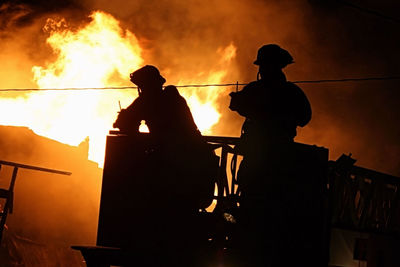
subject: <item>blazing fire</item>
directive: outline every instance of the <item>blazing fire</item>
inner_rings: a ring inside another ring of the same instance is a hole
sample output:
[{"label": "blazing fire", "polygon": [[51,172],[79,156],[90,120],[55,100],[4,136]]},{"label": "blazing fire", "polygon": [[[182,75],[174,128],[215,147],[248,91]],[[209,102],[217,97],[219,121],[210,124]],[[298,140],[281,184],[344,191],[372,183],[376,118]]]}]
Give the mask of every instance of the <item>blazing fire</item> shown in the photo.
[{"label": "blazing fire", "polygon": [[[98,10],[90,15],[91,21],[76,30],[72,30],[64,19],[56,21],[49,18],[43,29],[50,34],[46,41],[56,55],[56,61],[45,63],[45,66],[36,66],[32,68],[34,79],[39,88],[97,88],[115,86],[130,86],[129,73],[147,63],[142,56],[143,52],[139,41],[134,34],[128,30],[123,30],[117,20],[112,16]],[[111,128],[119,110],[119,102],[123,108],[128,106],[137,95],[136,89],[126,89],[124,90],[78,90],[72,91],[62,90],[33,92],[23,98],[11,99],[2,102],[2,110],[28,110],[27,114],[21,115],[21,112],[6,112],[13,115],[3,117],[0,123],[4,125],[20,125],[27,126],[38,134],[51,138],[70,145],[77,145],[89,136],[89,159],[97,162],[102,165],[104,158],[105,137]],[[218,88],[210,87],[206,89],[190,89],[180,90],[187,100],[197,124],[203,134],[210,134],[213,126],[219,121],[220,115],[217,109]],[[226,65],[230,63],[235,56],[236,47],[232,44],[225,48],[218,50],[219,60],[213,68],[207,70],[200,80],[196,79],[180,79],[178,84],[221,83],[227,73]],[[165,75],[168,81],[171,76]]]}]

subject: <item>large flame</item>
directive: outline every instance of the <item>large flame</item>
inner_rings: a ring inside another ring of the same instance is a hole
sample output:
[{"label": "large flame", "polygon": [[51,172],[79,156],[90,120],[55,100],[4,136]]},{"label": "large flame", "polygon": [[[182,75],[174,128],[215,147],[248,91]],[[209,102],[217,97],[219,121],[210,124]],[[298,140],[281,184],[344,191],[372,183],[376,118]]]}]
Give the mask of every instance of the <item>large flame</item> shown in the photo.
[{"label": "large flame", "polygon": [[[132,32],[122,30],[117,20],[110,15],[97,10],[90,15],[91,21],[77,30],[71,30],[67,23],[64,19],[57,21],[49,19],[44,28],[50,35],[47,42],[53,50],[56,56],[56,60],[45,65],[33,67],[34,80],[40,88],[87,88],[131,85],[128,78],[130,72],[145,64],[139,42]],[[10,125],[22,125],[30,127],[35,133],[72,145],[77,145],[89,136],[89,159],[93,160],[102,165],[104,158],[105,137],[111,128],[119,110],[119,100],[122,107],[128,106],[137,95],[136,91],[132,89],[127,90],[49,91],[35,92],[23,98],[11,99],[2,102],[2,108],[6,110],[28,110],[28,114],[20,116],[21,112],[16,112],[11,116],[4,117],[0,123]],[[218,97],[217,88],[208,88],[206,93],[197,89],[181,91],[187,100],[198,126],[203,133],[210,133],[212,126],[218,122],[220,115],[217,109],[216,101]],[[219,50],[220,60],[215,68],[202,80],[180,80],[179,84],[198,83],[220,83],[226,74],[224,65],[235,57],[236,48],[232,44],[227,47]]]},{"label": "large flame", "polygon": [[[222,91],[221,89],[215,86],[211,87],[182,91],[182,94],[186,99],[192,111],[196,123],[200,130],[204,134],[211,134],[212,130],[212,126],[219,122],[221,114],[218,112],[216,102]],[[216,69],[212,69],[207,73],[207,77],[201,79],[201,83],[206,84],[217,84],[222,82],[227,73],[227,67],[232,59],[236,56],[236,48],[232,43],[230,45],[217,51],[220,56],[220,60],[217,63]],[[198,82],[196,80],[187,79],[184,81],[180,81],[179,84],[183,84],[187,83],[189,84]]]}]

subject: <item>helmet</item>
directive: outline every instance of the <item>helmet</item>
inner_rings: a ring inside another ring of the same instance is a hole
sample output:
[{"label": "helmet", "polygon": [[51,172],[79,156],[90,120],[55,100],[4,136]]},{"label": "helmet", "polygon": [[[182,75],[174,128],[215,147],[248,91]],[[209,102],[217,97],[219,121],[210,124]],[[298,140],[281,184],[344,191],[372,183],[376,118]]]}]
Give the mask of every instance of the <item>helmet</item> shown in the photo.
[{"label": "helmet", "polygon": [[157,79],[159,79],[162,85],[163,84],[167,81],[161,76],[161,75],[158,69],[154,66],[150,65],[146,65],[130,74],[130,80],[140,88],[141,88],[146,85],[145,84],[153,81]]},{"label": "helmet", "polygon": [[255,60],[254,63],[255,65],[272,64],[276,65],[281,68],[285,67],[289,64],[294,63],[293,59],[289,52],[283,49],[279,46],[275,44],[269,44],[263,46],[258,50],[256,62]]}]

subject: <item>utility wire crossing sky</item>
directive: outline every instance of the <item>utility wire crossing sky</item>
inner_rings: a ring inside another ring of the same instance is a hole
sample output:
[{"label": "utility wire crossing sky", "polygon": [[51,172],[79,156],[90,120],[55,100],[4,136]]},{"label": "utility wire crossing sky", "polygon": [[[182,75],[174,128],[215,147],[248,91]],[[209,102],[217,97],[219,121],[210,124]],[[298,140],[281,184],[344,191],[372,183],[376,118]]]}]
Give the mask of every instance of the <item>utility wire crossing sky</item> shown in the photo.
[{"label": "utility wire crossing sky", "polygon": [[[139,88],[136,86],[112,86],[108,87],[85,87],[79,88],[75,87],[67,88],[1,88],[0,92],[33,91],[58,91],[62,90],[67,91],[93,90],[116,90],[135,89]],[[291,81],[294,83],[303,84],[324,83],[347,82],[375,81],[392,80],[400,80],[400,76],[391,76],[389,77],[377,77],[355,78],[332,79],[316,80],[309,80]],[[240,83],[235,83],[211,84],[202,84],[182,85],[178,85],[175,87],[182,88],[190,88],[213,87],[241,86],[247,85],[249,83]]]}]

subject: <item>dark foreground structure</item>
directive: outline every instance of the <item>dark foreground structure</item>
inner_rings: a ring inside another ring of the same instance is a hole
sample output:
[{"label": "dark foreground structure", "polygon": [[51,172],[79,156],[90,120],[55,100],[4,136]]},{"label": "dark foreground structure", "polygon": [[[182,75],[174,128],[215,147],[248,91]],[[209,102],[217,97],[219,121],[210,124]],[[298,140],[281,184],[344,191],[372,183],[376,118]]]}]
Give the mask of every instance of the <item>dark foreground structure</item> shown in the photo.
[{"label": "dark foreground structure", "polygon": [[[77,246],[72,247],[81,251],[88,266],[167,266],[174,258],[169,258],[172,251],[183,250],[177,255],[191,262],[185,266],[247,266],[243,263],[240,233],[240,188],[238,188],[237,173],[240,155],[235,155],[233,148],[239,138],[207,136],[206,140],[219,156],[219,172],[215,181],[217,190],[212,211],[200,210],[194,214],[194,221],[189,222],[191,227],[187,237],[191,242],[188,247],[174,241],[174,237],[163,241],[170,245],[169,250],[161,252],[154,244],[158,242],[156,229],[161,225],[170,226],[174,213],[162,206],[164,200],[150,190],[163,178],[149,176],[149,168],[157,168],[157,159],[148,156],[152,144],[149,134],[129,136],[114,131],[107,138],[106,155],[103,178],[97,241],[96,246],[89,247]],[[286,248],[286,259],[281,259],[292,266],[335,266],[329,264],[332,253],[330,246],[332,229],[342,229],[364,234],[353,240],[353,259],[368,265],[362,266],[399,266],[398,256],[400,225],[400,203],[398,190],[400,183],[400,179],[353,165],[355,160],[348,156],[343,156],[334,162],[328,160],[328,149],[299,143],[294,143],[294,152],[284,176],[285,182],[285,190],[281,192],[286,200],[283,212],[288,221],[282,222],[280,218],[270,218],[271,221],[282,223],[287,226],[286,237],[293,241],[291,246]]]}]

